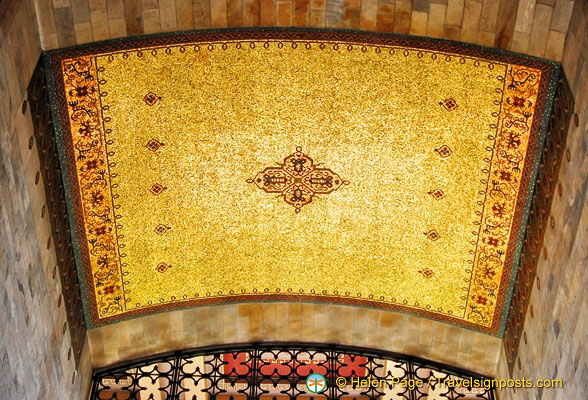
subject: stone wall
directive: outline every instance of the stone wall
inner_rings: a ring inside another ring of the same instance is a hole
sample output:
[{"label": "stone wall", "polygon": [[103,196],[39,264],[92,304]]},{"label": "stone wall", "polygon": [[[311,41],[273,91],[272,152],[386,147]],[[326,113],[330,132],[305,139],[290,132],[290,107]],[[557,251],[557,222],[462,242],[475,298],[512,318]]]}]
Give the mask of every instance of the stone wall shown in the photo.
[{"label": "stone wall", "polygon": [[[585,398],[588,385],[588,175],[588,65],[588,2],[579,0],[574,6],[562,62],[575,98],[575,109],[578,116],[577,125],[572,119],[567,142],[568,158],[564,157],[559,176],[560,189],[556,190],[551,212],[552,219],[545,235],[543,255],[538,264],[537,277],[531,297],[531,304],[525,320],[523,337],[519,349],[519,361],[515,366],[513,378],[544,379],[563,379],[564,389],[545,389],[507,390],[503,392],[503,399],[537,399],[546,400],[559,399],[564,400]],[[503,378],[508,376],[504,356],[502,352],[497,375]]]},{"label": "stone wall", "polygon": [[459,367],[482,374],[494,375],[501,345],[501,339],[489,335],[431,320],[414,316],[381,310],[326,304],[270,302],[259,303],[222,305],[193,308],[151,315],[93,329],[88,332],[93,364],[98,367],[111,365],[122,361],[174,350],[227,343],[243,343],[259,341],[274,342],[305,342],[334,343],[380,349],[419,357]]},{"label": "stone wall", "polygon": [[74,361],[70,351],[69,329],[64,329],[65,311],[60,296],[59,275],[53,272],[56,263],[55,252],[50,239],[50,228],[44,206],[43,182],[39,180],[39,162],[35,141],[30,142],[33,134],[32,121],[28,107],[23,107],[28,83],[41,51],[33,0],[3,0],[0,4],[0,278],[0,357],[2,363],[0,374],[0,397],[8,399],[81,399],[88,387],[91,368],[89,351],[85,351],[80,366],[80,373],[76,374]]},{"label": "stone wall", "polygon": [[170,31],[229,27],[270,26],[326,27],[391,32],[447,39],[501,48],[556,60],[561,60],[573,0],[35,0],[43,49],[50,49],[112,38]]}]

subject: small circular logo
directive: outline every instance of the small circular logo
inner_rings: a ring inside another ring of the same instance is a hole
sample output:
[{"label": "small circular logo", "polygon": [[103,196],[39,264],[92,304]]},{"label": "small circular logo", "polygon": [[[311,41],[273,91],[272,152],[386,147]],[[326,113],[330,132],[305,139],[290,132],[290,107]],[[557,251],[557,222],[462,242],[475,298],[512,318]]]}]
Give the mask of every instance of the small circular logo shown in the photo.
[{"label": "small circular logo", "polygon": [[308,390],[312,393],[322,393],[326,388],[326,380],[324,376],[317,373],[313,373],[307,377],[306,382],[306,386]]}]

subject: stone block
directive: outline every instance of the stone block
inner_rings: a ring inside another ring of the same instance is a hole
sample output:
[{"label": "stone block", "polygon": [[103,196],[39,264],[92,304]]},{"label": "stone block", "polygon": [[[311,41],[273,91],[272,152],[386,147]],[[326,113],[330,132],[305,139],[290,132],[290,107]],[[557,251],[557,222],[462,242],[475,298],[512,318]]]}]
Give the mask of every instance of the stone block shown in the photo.
[{"label": "stone block", "polygon": [[315,305],[315,309],[313,327],[313,333],[311,337],[314,342],[323,343],[326,341],[326,337],[327,327],[329,323],[327,314],[325,309],[325,305],[319,304]]},{"label": "stone block", "polygon": [[313,10],[317,10],[326,11],[327,7],[327,0],[310,0],[310,9]]},{"label": "stone block", "polygon": [[413,0],[413,8],[412,6],[413,11],[419,11],[427,13],[429,12],[430,2],[430,0]]},{"label": "stone block", "polygon": [[427,36],[437,38],[443,38],[444,32],[445,21],[447,6],[444,4],[435,3],[431,3],[430,6],[428,22],[427,29]]},{"label": "stone block", "polygon": [[159,0],[142,0],[142,6],[143,10],[147,10],[158,9],[159,7]]},{"label": "stone block", "polygon": [[125,15],[124,4],[123,0],[107,0],[107,4],[108,16],[109,20],[123,19]]},{"label": "stone block", "polygon": [[293,25],[301,27],[308,26],[309,22],[309,0],[294,0],[294,14]]},{"label": "stone block", "polygon": [[392,4],[380,4],[378,8],[377,17],[377,24],[376,26],[378,31],[389,32],[393,32],[394,30],[395,6]]},{"label": "stone block", "polygon": [[408,34],[410,31],[411,20],[412,14],[412,1],[397,0],[395,7],[394,26],[394,33]]},{"label": "stone block", "polygon": [[361,6],[361,0],[343,0],[343,8],[360,8]]},{"label": "stone block", "polygon": [[125,37],[127,36],[126,27],[126,23],[124,19],[113,19],[115,20],[111,20],[108,22],[109,28],[109,37],[112,38],[116,38]]},{"label": "stone block", "polygon": [[309,303],[302,303],[301,324],[301,339],[305,341],[305,338],[313,338],[314,334],[314,318],[315,304]]},{"label": "stone block", "polygon": [[91,22],[94,40],[98,41],[105,40],[109,38],[109,28],[106,8],[99,9],[90,11]]},{"label": "stone block", "polygon": [[551,23],[551,30],[553,30],[564,33],[567,32],[570,21],[572,10],[574,6],[573,1],[569,0],[555,0],[555,6],[553,10],[553,17]]},{"label": "stone block", "polygon": [[52,0],[54,10],[55,9],[63,8],[67,7],[71,7],[71,1],[69,0]]},{"label": "stone block", "polygon": [[496,39],[496,34],[493,32],[479,31],[476,43],[483,46],[489,47],[493,47]]},{"label": "stone block", "polygon": [[536,0],[519,0],[519,4],[515,26],[515,31],[522,33],[530,34],[532,27],[535,10]]},{"label": "stone block", "polygon": [[162,32],[167,32],[174,31],[178,30],[177,21],[177,17],[176,4],[175,0],[160,0],[159,6],[160,22]]},{"label": "stone block", "polygon": [[105,9],[106,7],[106,0],[88,0],[89,8],[91,11],[94,10]]},{"label": "stone block", "polygon": [[429,14],[427,12],[417,11],[413,11],[411,20],[410,29],[410,34],[418,36],[426,36],[427,32],[427,26]]},{"label": "stone block", "polygon": [[192,0],[176,0],[177,29],[180,30],[189,30],[194,28],[194,12],[192,4]]},{"label": "stone block", "polygon": [[262,319],[263,311],[261,305],[257,304],[251,304],[249,312],[249,326],[252,336],[259,337],[261,336],[262,328]]},{"label": "stone block", "polygon": [[278,0],[276,4],[276,26],[292,26],[292,16],[293,6],[291,1],[282,1]]},{"label": "stone block", "polygon": [[483,31],[492,32],[496,32],[500,1],[492,0],[483,0],[480,18],[479,30]]},{"label": "stone block", "polygon": [[275,0],[260,0],[260,26],[275,26]]},{"label": "stone block", "polygon": [[73,16],[71,6],[66,8],[59,8],[54,10],[55,21],[56,25],[59,44],[60,47],[67,47],[72,46],[76,44],[76,38],[75,34]]},{"label": "stone block", "polygon": [[341,26],[343,11],[344,4],[343,0],[327,0],[326,5],[326,23],[327,27],[337,28]]},{"label": "stone block", "polygon": [[515,31],[513,35],[511,50],[515,52],[526,53],[529,45],[530,35],[529,33],[525,33],[517,32]]},{"label": "stone block", "polygon": [[288,305],[288,332],[287,339],[293,341],[298,341],[302,340],[302,303],[292,303]]},{"label": "stone block", "polygon": [[276,303],[276,336],[277,340],[284,341],[286,340],[288,333],[288,321],[289,317],[288,312],[288,303]]},{"label": "stone block", "polygon": [[540,57],[544,56],[549,33],[549,28],[552,17],[553,9],[551,6],[537,3],[533,25],[531,32],[528,50],[529,54]]},{"label": "stone block", "polygon": [[92,31],[91,22],[82,22],[84,23],[75,24],[74,27],[76,38],[76,43],[79,44],[89,43],[93,41],[93,36]]},{"label": "stone block", "polygon": [[[46,36],[52,33],[57,33],[56,28],[54,16],[54,11],[51,0],[39,0],[35,2],[36,13],[39,30],[42,39],[41,41],[43,44],[43,36]],[[43,49],[47,49],[47,48],[43,46]],[[50,48],[56,48],[55,46]],[[55,36],[55,40],[57,39]]]},{"label": "stone block", "polygon": [[275,341],[276,329],[276,307],[274,303],[268,303],[262,305],[262,333],[264,340],[269,341]]},{"label": "stone block", "polygon": [[461,34],[461,41],[471,43],[476,43],[478,35],[480,17],[481,13],[482,4],[478,1],[474,0],[466,0],[465,4]]},{"label": "stone block", "polygon": [[206,29],[211,27],[209,3],[201,2],[193,2],[194,20],[194,29]]},{"label": "stone block", "polygon": [[143,33],[142,8],[141,0],[124,0],[126,30],[128,35],[138,35]]},{"label": "stone block", "polygon": [[232,27],[239,27],[243,25],[242,8],[242,0],[227,0],[227,26]]},{"label": "stone block", "polygon": [[451,25],[461,27],[463,18],[463,13],[465,5],[465,0],[448,0],[447,4],[446,23],[447,25]]},{"label": "stone block", "polygon": [[325,27],[326,25],[326,12],[324,11],[320,11],[310,9],[309,22],[309,26],[314,27]]},{"label": "stone block", "polygon": [[242,10],[243,26],[250,27],[255,26],[259,26],[260,22],[260,0],[242,0]]},{"label": "stone block", "polygon": [[[373,31],[378,30],[376,23],[378,19],[378,0],[364,0],[361,2],[360,13],[360,29],[365,30],[369,30]],[[393,25],[393,18],[392,23]]]},{"label": "stone block", "polygon": [[348,29],[360,29],[360,15],[361,11],[360,8],[344,8],[341,23],[341,27]]},{"label": "stone block", "polygon": [[77,23],[90,22],[90,14],[89,5],[86,0],[71,0],[71,4],[73,15],[74,23],[79,24]]},{"label": "stone block", "polygon": [[212,1],[210,4],[210,12],[211,28],[218,28],[227,27],[227,5],[226,0],[219,0],[217,1]]}]

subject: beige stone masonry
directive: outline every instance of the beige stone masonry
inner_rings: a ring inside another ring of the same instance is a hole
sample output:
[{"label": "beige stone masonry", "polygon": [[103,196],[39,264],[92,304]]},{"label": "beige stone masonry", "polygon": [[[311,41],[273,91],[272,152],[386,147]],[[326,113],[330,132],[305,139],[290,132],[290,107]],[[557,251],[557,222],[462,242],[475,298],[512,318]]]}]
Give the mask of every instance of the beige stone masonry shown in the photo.
[{"label": "beige stone masonry", "polygon": [[34,0],[37,12],[41,43],[44,50],[133,35],[196,29],[253,26],[285,26],[354,29],[399,33],[448,39],[526,53],[559,61],[562,56],[568,24],[571,16],[573,1],[568,0],[306,0]]},{"label": "beige stone masonry", "polygon": [[265,302],[209,306],[179,310],[136,318],[90,330],[89,337],[93,366],[100,367],[115,364],[122,361],[175,350],[228,343],[243,343],[261,341],[334,343],[380,349],[424,358],[456,366],[483,374],[494,375],[501,346],[501,340],[493,336],[419,317],[380,310],[337,305],[308,303]]}]

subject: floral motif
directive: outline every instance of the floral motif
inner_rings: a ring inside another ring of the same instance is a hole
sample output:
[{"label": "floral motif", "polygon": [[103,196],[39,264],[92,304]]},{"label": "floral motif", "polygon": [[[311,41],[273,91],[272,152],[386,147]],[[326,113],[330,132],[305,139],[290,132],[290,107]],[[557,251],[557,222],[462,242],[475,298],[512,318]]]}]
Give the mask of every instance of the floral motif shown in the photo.
[{"label": "floral motif", "polygon": [[283,163],[278,167],[270,167],[260,172],[252,179],[247,180],[248,183],[253,183],[258,187],[268,193],[280,193],[286,203],[291,204],[294,208],[297,214],[303,206],[309,204],[316,195],[323,194],[327,194],[337,190],[342,184],[348,184],[348,182],[343,180],[329,169],[323,168],[317,168],[311,158],[302,153],[301,147],[297,147],[295,153],[285,158]]},{"label": "floral motif", "polygon": [[169,265],[165,263],[159,263],[155,269],[158,272],[163,273],[167,271],[167,270],[171,268],[171,265]]},{"label": "floral motif", "polygon": [[104,167],[107,163],[103,131],[100,119],[96,73],[96,68],[90,55],[64,61],[62,65],[64,86],[65,86],[74,155],[78,161],[77,166],[78,184],[80,191],[82,209],[89,249],[89,256],[95,289],[97,313],[100,318],[118,314],[124,311],[122,300],[122,285],[120,268],[118,260],[118,247],[115,232],[114,214],[109,202],[104,200],[110,197],[110,178],[108,170]]},{"label": "floral motif", "polygon": [[438,103],[443,106],[447,111],[452,111],[458,108],[457,102],[452,98],[449,98],[442,101]]},{"label": "floral motif", "polygon": [[152,151],[155,152],[162,146],[165,144],[155,139],[151,139],[146,145],[147,148]]},{"label": "floral motif", "polygon": [[439,234],[435,229],[432,229],[427,232],[424,233],[427,237],[433,241],[434,241],[438,240],[441,236]]},{"label": "floral motif", "polygon": [[502,104],[496,142],[493,150],[494,154],[492,161],[490,176],[495,178],[489,182],[486,201],[490,206],[486,207],[481,220],[480,233],[474,266],[473,284],[470,289],[470,303],[466,310],[465,320],[484,326],[490,326],[493,321],[496,304],[496,299],[505,265],[505,258],[512,227],[525,158],[535,111],[534,107],[540,82],[540,75],[537,71],[519,66],[508,66],[504,88],[505,100]]},{"label": "floral motif", "polygon": [[171,229],[170,227],[162,224],[160,224],[156,226],[155,231],[157,234],[162,235],[166,233],[167,231]]},{"label": "floral motif", "polygon": [[432,196],[434,199],[439,200],[444,198],[445,197],[445,193],[440,189],[436,189],[432,191],[429,191],[428,194]]},{"label": "floral motif", "polygon": [[114,293],[116,289],[114,285],[109,285],[103,289],[103,292],[105,295],[112,294]]},{"label": "floral motif", "polygon": [[155,195],[158,195],[162,193],[163,191],[167,189],[167,188],[163,186],[158,183],[155,184],[150,187],[150,191]]},{"label": "floral motif", "polygon": [[152,106],[156,104],[161,98],[161,97],[151,92],[150,92],[148,93],[147,93],[143,100],[147,105]]},{"label": "floral motif", "polygon": [[432,278],[435,274],[431,269],[427,267],[422,270],[419,270],[419,274],[420,272],[424,277],[428,279],[428,278]]},{"label": "floral motif", "polygon": [[442,158],[446,158],[448,157],[453,153],[450,147],[446,145],[443,145],[438,148],[435,149],[435,150]]}]

